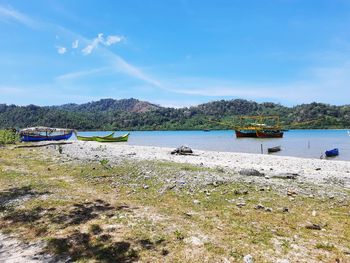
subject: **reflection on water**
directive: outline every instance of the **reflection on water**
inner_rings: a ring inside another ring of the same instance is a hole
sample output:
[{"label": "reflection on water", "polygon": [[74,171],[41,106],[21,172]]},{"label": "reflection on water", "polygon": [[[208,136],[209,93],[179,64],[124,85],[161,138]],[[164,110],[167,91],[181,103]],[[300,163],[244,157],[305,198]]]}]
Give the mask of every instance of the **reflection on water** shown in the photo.
[{"label": "reflection on water", "polygon": [[[294,130],[285,132],[283,139],[278,139],[236,138],[233,130],[213,131],[208,132],[200,131],[137,131],[131,132],[129,139],[128,144],[133,145],[139,145],[169,147],[174,148],[183,145],[187,145],[195,149],[217,151],[256,153],[261,153],[261,143],[266,154],[267,148],[280,145],[283,150],[273,155],[280,155],[301,157],[314,158],[319,158],[328,149],[339,148],[340,154],[335,160],[350,160],[350,138],[345,130]],[[84,136],[101,136],[109,134],[110,130],[103,132],[78,132]],[[126,132],[116,132],[115,136],[120,136]]]}]

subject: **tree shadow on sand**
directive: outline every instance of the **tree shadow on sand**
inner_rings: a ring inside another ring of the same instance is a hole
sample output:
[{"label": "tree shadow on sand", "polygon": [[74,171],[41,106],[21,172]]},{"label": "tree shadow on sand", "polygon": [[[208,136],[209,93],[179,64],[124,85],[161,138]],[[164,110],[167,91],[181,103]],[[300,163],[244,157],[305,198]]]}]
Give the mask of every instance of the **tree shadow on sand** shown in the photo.
[{"label": "tree shadow on sand", "polygon": [[104,262],[108,263],[113,262],[125,262],[125,263],[137,261],[139,258],[138,254],[135,250],[131,248],[131,244],[125,241],[108,243],[92,242],[93,236],[87,233],[82,233],[77,231],[65,238],[53,238],[49,240],[47,248],[49,252],[66,257],[70,257],[73,261],[94,259],[99,262]]},{"label": "tree shadow on sand", "polygon": [[50,193],[46,191],[44,192],[38,192],[34,190],[29,186],[25,186],[21,187],[11,188],[6,190],[0,191],[0,212],[2,212],[10,208],[15,203],[20,201],[20,200],[33,198],[42,195],[48,194]]}]

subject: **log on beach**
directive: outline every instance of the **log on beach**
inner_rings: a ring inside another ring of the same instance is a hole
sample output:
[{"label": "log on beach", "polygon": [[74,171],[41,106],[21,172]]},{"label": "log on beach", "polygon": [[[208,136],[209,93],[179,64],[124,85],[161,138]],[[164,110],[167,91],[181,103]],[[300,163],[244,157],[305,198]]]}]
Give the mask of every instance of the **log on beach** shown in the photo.
[{"label": "log on beach", "polygon": [[74,143],[72,142],[51,142],[49,143],[40,144],[36,144],[20,145],[13,147],[16,148],[28,148],[39,147],[43,147],[53,145],[65,145]]}]

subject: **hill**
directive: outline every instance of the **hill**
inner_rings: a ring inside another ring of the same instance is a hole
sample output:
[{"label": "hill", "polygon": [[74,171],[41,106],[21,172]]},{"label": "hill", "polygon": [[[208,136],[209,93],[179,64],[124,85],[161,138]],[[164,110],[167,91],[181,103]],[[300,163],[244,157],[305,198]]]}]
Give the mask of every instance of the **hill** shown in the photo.
[{"label": "hill", "polygon": [[279,104],[267,102],[263,103],[239,99],[215,101],[187,108],[176,109],[163,107],[147,102],[131,98],[122,100],[106,99],[83,104],[67,104],[59,106],[48,106],[42,107],[33,105],[23,106],[0,104],[0,128],[14,127],[19,128],[40,125],[58,127],[68,127],[87,130],[119,130],[190,129],[223,129],[232,128],[236,116],[244,115],[280,115],[282,125],[287,128],[350,128],[350,105],[338,106],[320,103],[301,104],[294,107],[287,107]]}]

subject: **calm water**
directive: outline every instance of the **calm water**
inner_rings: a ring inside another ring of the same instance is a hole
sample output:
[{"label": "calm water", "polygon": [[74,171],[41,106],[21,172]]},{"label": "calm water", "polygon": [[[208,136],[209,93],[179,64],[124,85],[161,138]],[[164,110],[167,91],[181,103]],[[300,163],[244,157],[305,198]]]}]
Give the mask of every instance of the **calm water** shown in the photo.
[{"label": "calm water", "polygon": [[[279,155],[313,158],[319,158],[324,151],[328,149],[339,148],[340,154],[335,160],[350,160],[350,137],[347,133],[347,130],[293,130],[284,133],[284,138],[278,139],[266,139],[244,138],[237,139],[233,130],[221,130],[208,132],[200,131],[132,131],[129,138],[128,144],[134,145],[158,146],[175,148],[182,145],[187,145],[195,149],[219,151],[255,153],[261,153],[260,145],[263,144],[264,153],[268,152],[266,148],[281,145],[282,151],[274,154]],[[97,135],[102,136],[111,132],[79,132],[84,136],[90,136]],[[126,132],[117,132],[115,136],[124,134]]]}]

